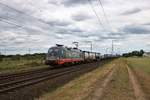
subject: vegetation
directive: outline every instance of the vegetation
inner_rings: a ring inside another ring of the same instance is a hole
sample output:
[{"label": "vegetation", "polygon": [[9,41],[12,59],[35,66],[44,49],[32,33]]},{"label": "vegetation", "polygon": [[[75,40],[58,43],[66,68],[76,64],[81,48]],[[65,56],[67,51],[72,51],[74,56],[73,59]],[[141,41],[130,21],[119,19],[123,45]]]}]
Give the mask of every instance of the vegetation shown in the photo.
[{"label": "vegetation", "polygon": [[150,74],[150,58],[149,57],[135,58],[131,58],[131,57],[127,59],[128,63],[129,66],[134,69],[142,71],[145,73]]},{"label": "vegetation", "polygon": [[[97,68],[97,69],[85,74],[82,76],[68,83],[52,92],[42,96],[43,97],[37,98],[40,100],[75,100],[88,100],[95,99],[114,100],[135,100],[131,84],[129,83],[128,72],[125,65],[124,61],[121,57],[121,59],[116,59],[111,62],[106,64],[101,67]],[[101,93],[97,92],[99,91],[95,92],[95,90],[100,89],[104,81],[107,77],[106,77],[109,73],[112,68],[115,68],[115,70],[111,80],[106,87],[103,92],[104,92],[104,97],[100,98],[96,97],[93,98],[94,92],[97,95]]]},{"label": "vegetation", "polygon": [[140,57],[130,57],[128,58],[122,58],[116,59],[108,64],[102,65],[105,67],[100,67],[95,70],[94,70],[79,77],[74,80],[73,80],[61,87],[59,87],[55,90],[40,97],[39,100],[50,100],[48,99],[55,100],[61,100],[59,99],[66,100],[71,100],[69,99],[76,100],[88,100],[95,99],[95,97],[93,98],[94,93],[98,93],[94,95],[99,95],[99,92],[95,92],[96,90],[100,88],[101,89],[102,84],[106,78],[105,76],[108,75],[109,71],[112,70],[113,67],[115,70],[111,78],[111,80],[104,89],[101,99],[97,97],[96,99],[111,100],[134,100],[136,99],[133,88],[132,84],[130,82],[129,76],[127,68],[127,64],[129,65],[135,74],[136,77],[138,82],[135,84],[140,84],[146,96],[147,100],[150,100],[150,80],[149,76],[150,74],[148,74],[150,71],[150,58]]},{"label": "vegetation", "polygon": [[148,57],[143,57],[141,58],[127,58],[127,62],[130,67],[132,68],[136,75],[140,84],[144,91],[146,95],[147,99],[148,100],[150,100],[150,94],[149,96],[150,92],[150,58]]},{"label": "vegetation", "polygon": [[135,56],[142,57],[144,53],[144,51],[142,50],[138,51],[133,51],[128,53],[124,53],[123,56],[126,57],[130,57]]},{"label": "vegetation", "polygon": [[134,93],[132,87],[132,85],[130,83],[128,72],[126,67],[125,60],[121,58],[122,59],[118,59],[116,63],[118,64],[115,65],[116,69],[115,73],[114,73],[112,78],[113,82],[112,80],[105,89],[104,91],[104,95],[102,99],[103,100],[135,100]]},{"label": "vegetation", "polygon": [[[95,82],[99,79],[103,79],[105,75],[109,73],[109,72],[112,68],[113,67],[112,65],[113,61],[108,63],[108,60],[107,62],[103,62],[105,63],[99,66],[103,66],[105,67],[100,67],[95,70],[94,70],[90,72],[86,73],[83,75],[73,80],[61,87],[59,87],[54,91],[51,92],[44,95],[37,99],[40,100],[61,100],[59,99],[64,100],[81,100],[88,96],[92,91],[93,85],[95,85]],[[85,100],[87,100],[86,98]]]},{"label": "vegetation", "polygon": [[14,55],[0,55],[0,71],[17,70],[15,69],[19,70],[17,69],[23,69],[31,67],[35,67],[39,66],[44,65],[43,61],[45,57],[45,53],[34,53],[36,54],[32,54],[18,55],[20,54]]},{"label": "vegetation", "polygon": [[45,57],[45,53],[36,53],[34,54],[28,54],[22,55],[18,54],[14,55],[0,55],[0,61],[7,60],[5,59],[13,60],[17,60],[26,59],[26,60],[38,58],[44,58]]}]

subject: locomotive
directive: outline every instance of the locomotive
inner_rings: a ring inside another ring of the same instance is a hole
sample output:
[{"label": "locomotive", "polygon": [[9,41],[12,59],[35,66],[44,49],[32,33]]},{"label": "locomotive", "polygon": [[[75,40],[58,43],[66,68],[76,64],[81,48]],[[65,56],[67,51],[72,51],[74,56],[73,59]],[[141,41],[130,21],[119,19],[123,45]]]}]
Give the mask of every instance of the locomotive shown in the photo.
[{"label": "locomotive", "polygon": [[62,45],[56,44],[56,46],[49,48],[48,52],[46,56],[45,63],[47,65],[64,65],[69,64],[84,63],[89,62],[96,61],[101,59],[101,55],[100,53],[85,51],[83,51],[77,48],[71,48],[65,47]]}]

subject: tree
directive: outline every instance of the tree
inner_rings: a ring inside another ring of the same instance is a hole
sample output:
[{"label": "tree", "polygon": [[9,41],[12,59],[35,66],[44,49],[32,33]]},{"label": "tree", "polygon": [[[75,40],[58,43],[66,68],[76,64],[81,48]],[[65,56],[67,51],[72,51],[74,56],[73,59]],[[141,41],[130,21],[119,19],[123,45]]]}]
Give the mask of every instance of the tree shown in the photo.
[{"label": "tree", "polygon": [[144,52],[144,50],[140,50],[140,55],[143,56]]},{"label": "tree", "polygon": [[126,57],[138,56],[139,57],[143,56],[144,52],[144,50],[139,50],[141,51],[133,51],[128,53],[124,53],[123,56]]}]

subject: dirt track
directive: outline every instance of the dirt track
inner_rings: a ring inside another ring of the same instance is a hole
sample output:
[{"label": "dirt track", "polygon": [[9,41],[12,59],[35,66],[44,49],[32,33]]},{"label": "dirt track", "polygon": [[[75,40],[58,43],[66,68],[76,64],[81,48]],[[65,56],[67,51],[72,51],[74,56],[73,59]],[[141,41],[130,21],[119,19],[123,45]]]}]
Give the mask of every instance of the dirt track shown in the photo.
[{"label": "dirt track", "polygon": [[87,99],[90,100],[147,100],[143,91],[135,75],[132,71],[128,66],[126,62],[126,61],[121,59],[116,62],[115,62],[113,70],[108,74],[106,76],[103,80],[99,80],[97,83],[97,85],[93,91]]},{"label": "dirt track", "polygon": [[[104,92],[103,92],[106,87],[111,80],[112,78],[113,73],[115,72],[115,68],[113,67],[114,68],[110,69],[109,73],[108,73],[104,76],[106,77],[103,81],[101,85],[99,83],[100,86],[95,89],[91,95],[92,96],[90,96],[86,99],[91,100],[97,100],[101,99],[102,96]],[[115,65],[116,64],[112,65],[115,66]],[[97,84],[98,86],[98,83]]]},{"label": "dirt track", "polygon": [[146,100],[145,95],[138,82],[136,77],[132,71],[128,66],[127,64],[127,67],[129,75],[130,81],[132,84],[134,91],[134,95],[135,93],[136,100]]}]

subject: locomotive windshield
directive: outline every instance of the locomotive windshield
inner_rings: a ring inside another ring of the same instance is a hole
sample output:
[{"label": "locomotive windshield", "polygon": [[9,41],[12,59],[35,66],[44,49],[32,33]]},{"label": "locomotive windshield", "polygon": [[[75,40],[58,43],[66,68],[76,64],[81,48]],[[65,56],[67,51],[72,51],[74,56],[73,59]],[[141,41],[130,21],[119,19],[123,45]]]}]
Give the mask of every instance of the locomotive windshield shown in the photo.
[{"label": "locomotive windshield", "polygon": [[48,54],[49,56],[60,57],[61,56],[60,52],[61,54],[61,49],[57,48],[51,48],[48,50]]}]

